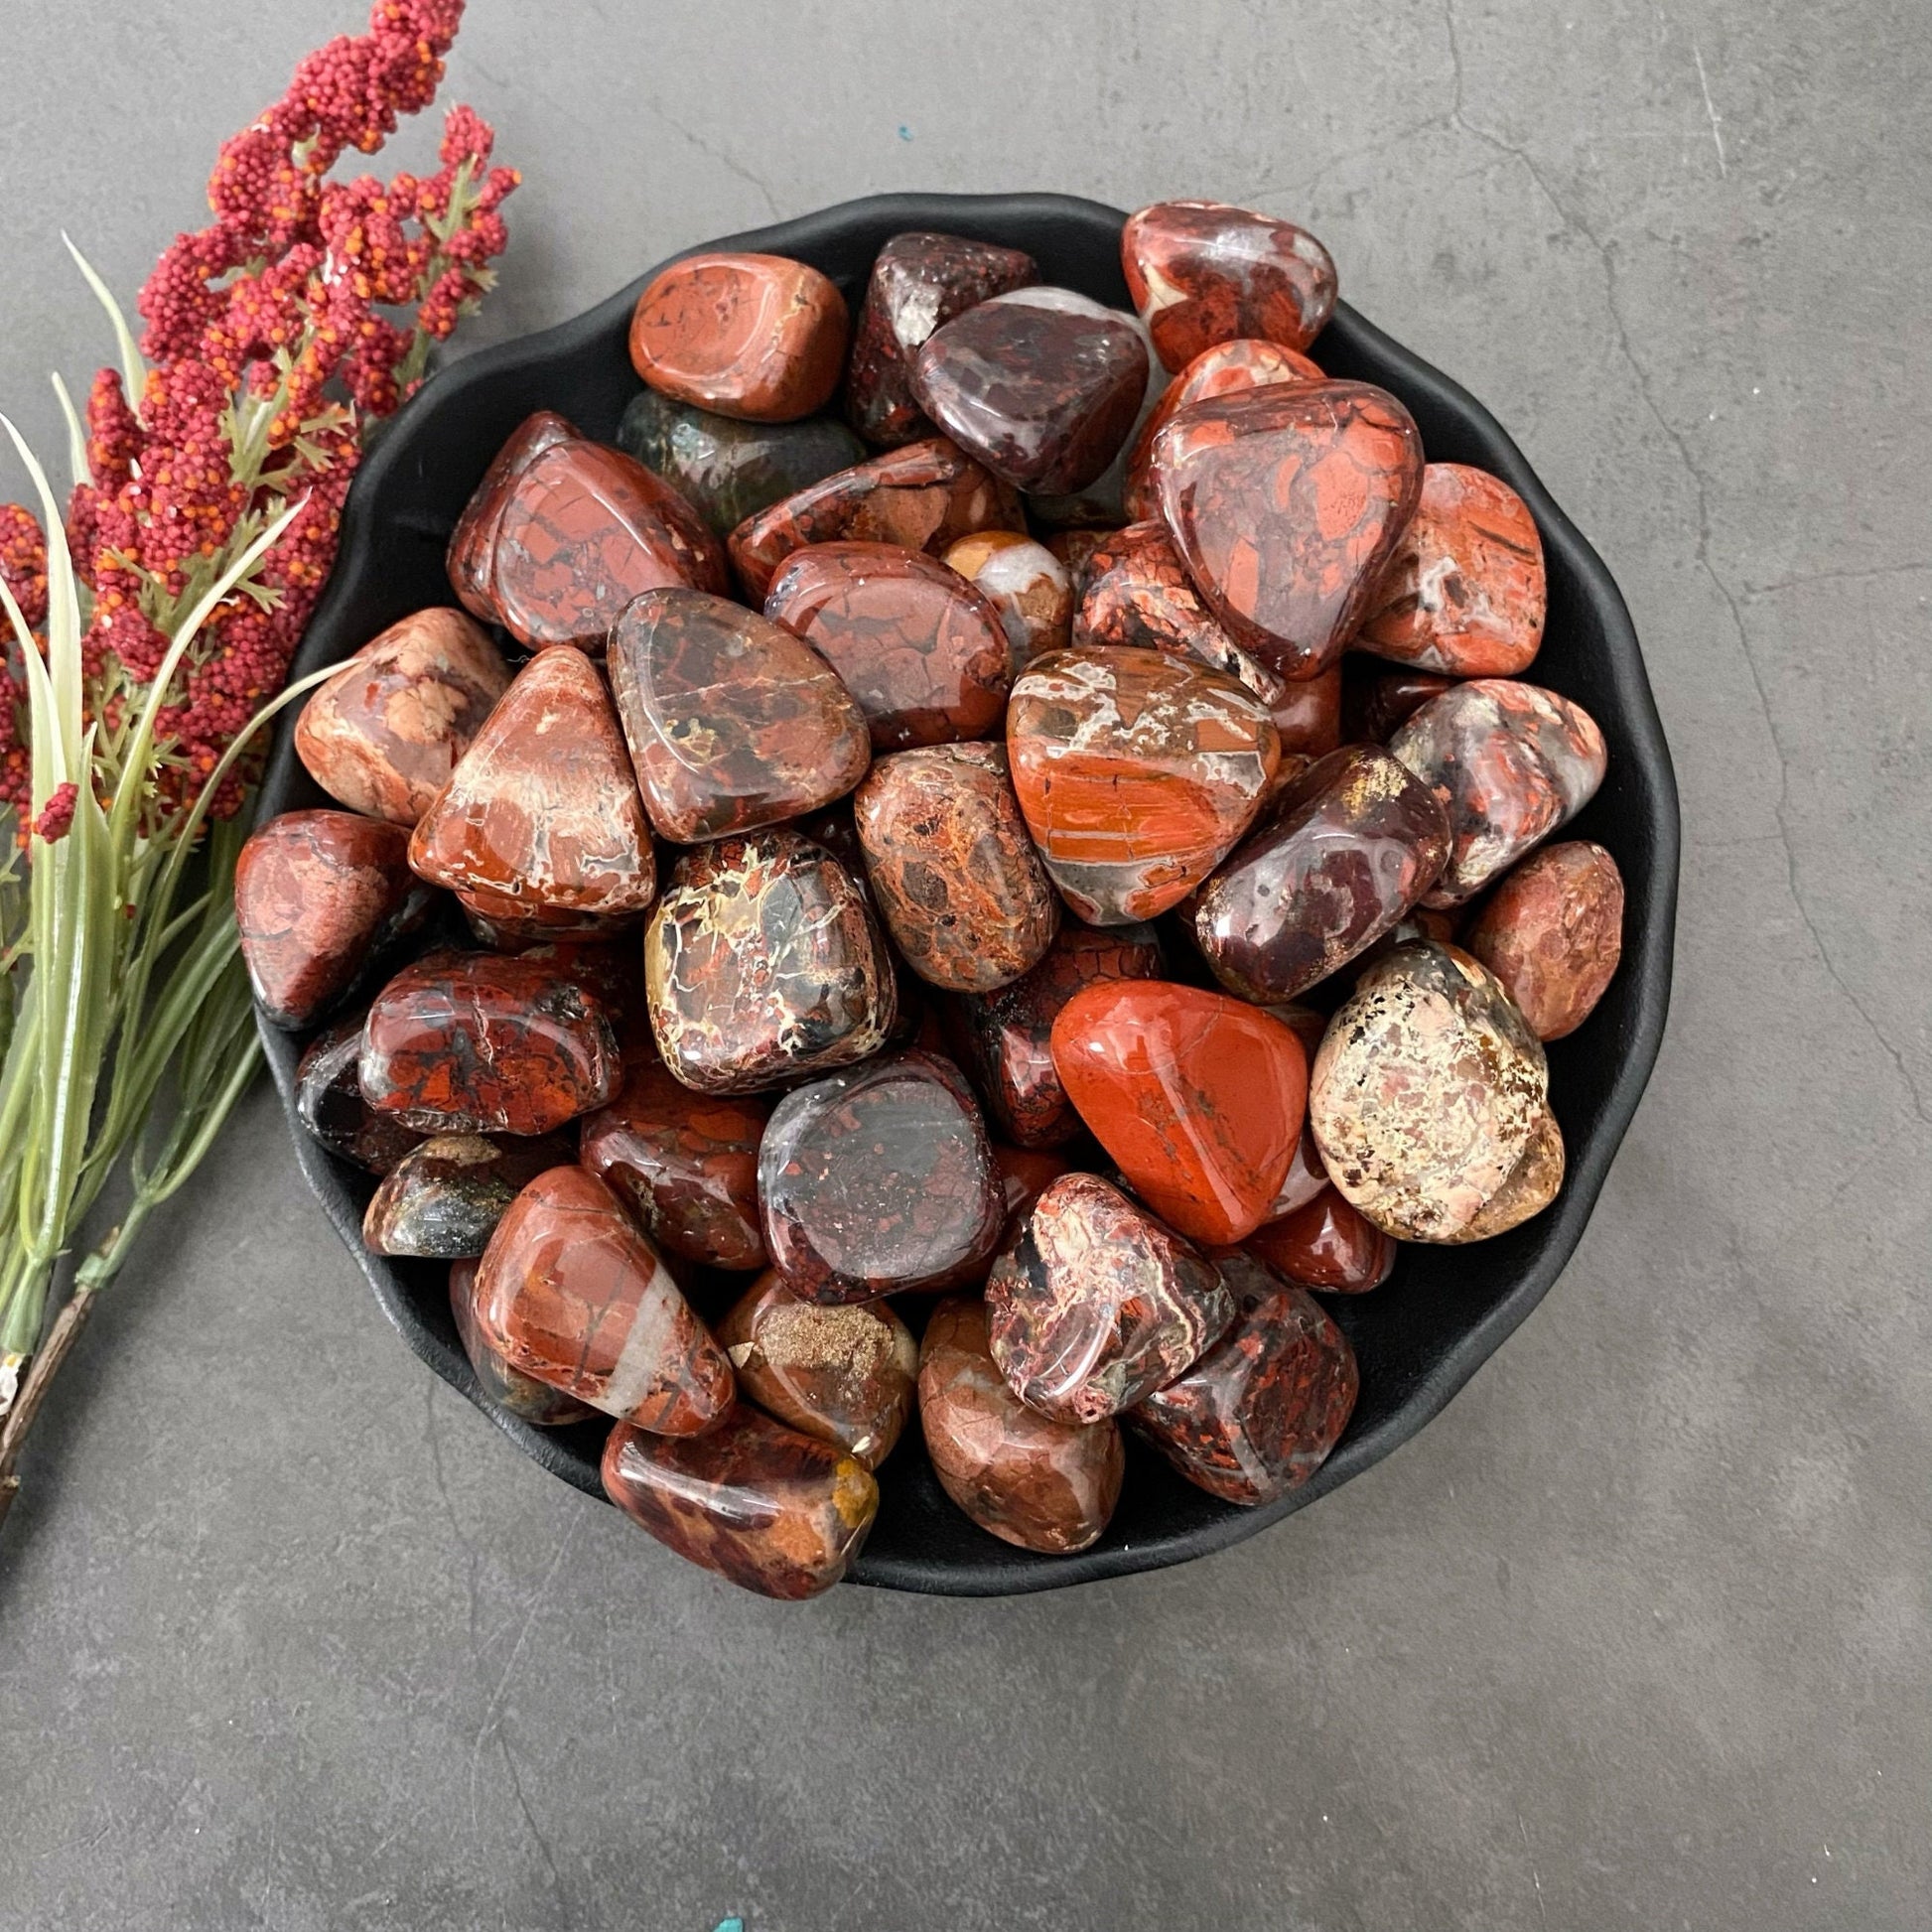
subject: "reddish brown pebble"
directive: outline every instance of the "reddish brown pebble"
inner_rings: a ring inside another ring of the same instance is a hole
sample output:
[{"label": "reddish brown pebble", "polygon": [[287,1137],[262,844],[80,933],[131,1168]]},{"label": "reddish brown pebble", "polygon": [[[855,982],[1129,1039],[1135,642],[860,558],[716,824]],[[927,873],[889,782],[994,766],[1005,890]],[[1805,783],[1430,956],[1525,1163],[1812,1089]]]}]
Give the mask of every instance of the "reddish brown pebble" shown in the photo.
[{"label": "reddish brown pebble", "polygon": [[636,926],[634,915],[609,916],[531,904],[494,892],[459,890],[454,894],[469,929],[480,944],[493,951],[518,952],[564,940],[609,941]]},{"label": "reddish brown pebble", "polygon": [[554,1139],[494,1141],[473,1134],[447,1134],[427,1139],[404,1156],[371,1196],[363,1220],[363,1243],[370,1252],[383,1255],[452,1258],[481,1255],[494,1226],[525,1184],[570,1156],[566,1145]]},{"label": "reddish brown pebble", "polygon": [[330,1025],[311,1041],[297,1066],[294,1103],[298,1119],[307,1132],[328,1151],[376,1175],[386,1174],[423,1138],[419,1133],[369,1108],[362,1098],[357,1076],[364,1017],[358,1014]]},{"label": "reddish brown pebble", "polygon": [[1048,1184],[1069,1171],[1066,1161],[1053,1153],[1012,1147],[996,1142],[991,1148],[1001,1178],[1008,1218],[1030,1207]]},{"label": "reddish brown pebble", "polygon": [[1362,1216],[1333,1186],[1325,1186],[1303,1205],[1255,1230],[1242,1245],[1288,1281],[1321,1292],[1355,1294],[1370,1291],[1387,1280],[1397,1258],[1397,1242]]},{"label": "reddish brown pebble", "polygon": [[1466,936],[1466,947],[1496,974],[1533,1030],[1545,1041],[1569,1035],[1589,1016],[1614,976],[1620,959],[1625,891],[1615,861],[1600,845],[1578,841],[1553,845],[1527,859],[1502,880]]},{"label": "reddish brown pebble", "polygon": [[[1385,743],[1406,719],[1428,702],[1453,688],[1456,680],[1432,673],[1408,671],[1346,678],[1343,688],[1342,729],[1348,741]],[[1373,665],[1374,659],[1357,659],[1357,665]]]},{"label": "reddish brown pebble", "polygon": [[1053,531],[1045,540],[1045,546],[1067,570],[1076,601],[1083,587],[1086,569],[1094,551],[1118,533],[1118,524],[1106,527],[1061,529]]},{"label": "reddish brown pebble", "polygon": [[1284,760],[1297,755],[1317,759],[1338,749],[1343,741],[1341,722],[1343,672],[1338,664],[1311,679],[1283,682],[1278,696],[1269,705],[1282,744]]},{"label": "reddish brown pebble", "polygon": [[475,1308],[475,1290],[479,1261],[473,1256],[451,1262],[449,1288],[452,1312],[459,1339],[486,1398],[519,1419],[540,1427],[560,1427],[589,1418],[596,1413],[588,1405],[513,1368],[490,1347],[478,1325]]},{"label": "reddish brown pebble", "polygon": [[[1286,1216],[1311,1199],[1329,1184],[1311,1120],[1305,1113],[1303,1129],[1287,1172],[1265,1218],[1270,1221]],[[1308,1065],[1311,1067],[1327,1023],[1323,1015],[1311,1009],[1291,1003],[1271,1005],[1266,1010],[1294,1033],[1303,1045]]]}]

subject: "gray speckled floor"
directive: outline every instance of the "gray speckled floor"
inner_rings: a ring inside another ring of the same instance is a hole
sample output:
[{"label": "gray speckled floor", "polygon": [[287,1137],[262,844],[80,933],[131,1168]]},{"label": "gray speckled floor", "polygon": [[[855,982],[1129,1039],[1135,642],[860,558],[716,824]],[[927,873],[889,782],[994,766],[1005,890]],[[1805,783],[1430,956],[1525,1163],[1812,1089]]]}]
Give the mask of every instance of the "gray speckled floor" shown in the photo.
[{"label": "gray speckled floor", "polygon": [[[1210,193],[1307,218],[1334,247],[1351,300],[1493,404],[1624,585],[1676,753],[1687,832],[1676,1006],[1661,1065],[1583,1248],[1555,1293],[1445,1416],[1404,1452],[1279,1531],[1194,1569],[1024,1601],[944,1603],[847,1589],[809,1610],[768,1606],[671,1562],[613,1514],[546,1479],[403,1353],[304,1193],[265,1089],[96,1321],[39,1439],[0,1561],[0,1925],[42,1928],[626,1928],[702,1932],[733,1911],[755,1932],[1289,1928],[1915,1928],[1932,1893],[1929,1382],[1928,640],[1932,18],[1911,0],[1343,4],[625,7],[476,0],[451,72],[526,172],[503,289],[474,343],[569,315],[674,246],[877,189],[1055,187],[1131,206],[1165,193]],[[57,451],[46,365],[80,376],[104,343],[58,246],[61,224],[129,292],[168,233],[193,221],[215,139],[276,93],[295,55],[356,19],[353,0],[95,5],[81,71],[71,6],[16,0],[0,115],[3,404]]]}]

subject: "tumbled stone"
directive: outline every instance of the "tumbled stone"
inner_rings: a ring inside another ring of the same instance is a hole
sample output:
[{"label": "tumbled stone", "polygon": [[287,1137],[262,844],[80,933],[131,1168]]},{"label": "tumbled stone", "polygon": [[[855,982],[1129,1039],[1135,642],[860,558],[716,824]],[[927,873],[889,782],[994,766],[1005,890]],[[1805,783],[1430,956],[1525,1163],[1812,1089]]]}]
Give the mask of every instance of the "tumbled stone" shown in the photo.
[{"label": "tumbled stone", "polygon": [[1015,788],[1030,831],[1056,886],[1077,915],[1093,924],[1119,924],[1153,917],[1179,901],[1241,839],[1281,759],[1278,737],[1262,703],[1231,678],[1163,651],[1098,647],[1052,655],[1035,663],[1016,682],[1008,712],[1008,743]]},{"label": "tumbled stone", "polygon": [[1130,311],[1109,311],[1139,338],[1148,374],[1129,430],[1106,468],[1091,483],[1069,491],[1030,490],[1025,497],[1030,525],[1049,530],[1071,527],[1112,528],[1127,522],[1124,499],[1129,454],[1148,418],[1152,415],[1171,379],[1155,352],[1146,325]]},{"label": "tumbled stone", "polygon": [[1304,351],[1330,319],[1338,293],[1335,266],[1327,250],[1313,235],[1292,223],[1214,201],[1178,200],[1154,204],[1130,215],[1122,232],[1122,264],[1131,299],[1151,331],[1161,359],[1172,370],[1180,370],[1207,347],[1239,338],[1259,339]]},{"label": "tumbled stone", "polygon": [[1052,1181],[1069,1171],[1067,1161],[1048,1151],[1017,1148],[994,1142],[992,1152],[1002,1181],[1005,1209],[1008,1219],[1030,1207]]},{"label": "tumbled stone", "polygon": [[380,1184],[364,1212],[363,1241],[372,1254],[453,1258],[481,1256],[495,1225],[524,1186],[542,1173],[570,1160],[568,1145],[556,1139],[495,1141],[474,1134],[446,1134],[426,1140],[405,1155]]},{"label": "tumbled stone", "polygon": [[696,1440],[652,1436],[622,1425],[613,1430],[602,1457],[602,1486],[616,1505],[674,1553],[755,1593],[792,1601],[818,1595],[842,1580],[861,1549],[877,1512],[879,1493],[874,1477],[857,1457],[775,1421],[748,1403],[739,1403],[721,1425]]},{"label": "tumbled stone", "polygon": [[610,915],[580,912],[528,903],[491,891],[460,889],[454,894],[467,927],[480,944],[493,951],[520,952],[565,940],[608,941],[635,928],[638,921],[635,914]]},{"label": "tumbled stone", "polygon": [[1118,1500],[1124,1473],[1124,1451],[1118,1425],[1110,1418],[1086,1425],[1051,1420],[1024,1404],[1007,1385],[989,1350],[987,1306],[977,1299],[950,1298],[933,1309],[921,1346],[918,1376],[919,1413],[929,1458],[942,1489],[975,1524],[1012,1545],[1049,1555],[1065,1555],[1087,1548],[1102,1535]]},{"label": "tumbled stone", "polygon": [[1038,1197],[994,1265],[986,1288],[990,1348],[1010,1388],[1029,1406],[1063,1423],[1093,1423],[1127,1408],[1182,1372],[1224,1333],[1234,1315],[1233,1301],[1216,1268],[1180,1238],[1099,1176],[1075,1173],[1051,1183]]},{"label": "tumbled stone", "polygon": [[528,964],[551,969],[572,981],[601,1006],[619,1041],[621,1058],[625,1067],[657,1060],[649,1026],[642,967],[636,940],[628,929],[615,938],[602,932],[585,935],[558,934],[522,951]]},{"label": "tumbled stone", "polygon": [[407,868],[408,833],[400,826],[332,809],[283,813],[249,837],[235,864],[234,901],[240,948],[257,1004],[270,1023],[292,1031],[309,1027],[349,994],[382,952],[423,923],[431,898]]},{"label": "tumbled stone", "polygon": [[1599,727],[1580,705],[1542,688],[1504,678],[1462,683],[1417,710],[1390,739],[1388,750],[1436,792],[1449,816],[1452,842],[1448,866],[1424,901],[1435,908],[1458,904],[1468,899],[1589,801],[1604,776],[1608,755]]},{"label": "tumbled stone", "polygon": [[1343,742],[1341,719],[1343,678],[1339,663],[1313,678],[1282,682],[1278,696],[1269,705],[1282,745],[1285,765],[1291,757],[1321,758],[1336,750]]},{"label": "tumbled stone", "polygon": [[1076,603],[1083,589],[1086,570],[1094,551],[1118,533],[1122,525],[1116,521],[1105,526],[1055,529],[1045,539],[1045,545],[1051,554],[1060,560],[1068,573]]},{"label": "tumbled stone", "polygon": [[476,1317],[475,1291],[479,1262],[474,1256],[452,1261],[449,1286],[452,1313],[459,1339],[486,1398],[520,1420],[542,1427],[560,1427],[587,1419],[597,1412],[567,1394],[512,1368],[490,1345],[481,1331]]},{"label": "tumbled stone", "polygon": [[850,328],[845,300],[829,277],[805,263],[768,254],[713,252],[689,255],[669,264],[646,285],[633,310],[628,333],[629,356],[636,373],[654,390],[729,417],[760,422],[786,422],[810,415],[829,402],[842,374]]},{"label": "tumbled stone", "polygon": [[912,1410],[919,1348],[904,1324],[885,1304],[821,1306],[797,1297],[775,1271],[768,1271],[736,1303],[717,1327],[717,1337],[732,1363],[741,1395],[795,1430],[845,1449],[870,1469],[877,1469],[895,1446]]},{"label": "tumbled stone", "polygon": [[728,1359],[686,1301],[653,1246],[631,1225],[612,1189],[579,1167],[555,1167],[526,1185],[499,1220],[482,1259],[475,1294],[481,1334],[508,1365],[621,1421],[664,1435],[692,1436],[716,1424],[733,1405],[735,1384]]},{"label": "tumbled stone", "polygon": [[1245,1238],[1244,1246],[1285,1280],[1326,1293],[1362,1294],[1386,1282],[1397,1257],[1397,1242],[1358,1212],[1334,1186],[1328,1184],[1300,1206],[1271,1220]]},{"label": "tumbled stone", "polygon": [[866,770],[871,755],[864,716],[833,670],[789,630],[723,599],[686,591],[661,591],[637,598],[625,611],[611,641],[610,666],[613,690],[649,819],[664,838],[688,844],[755,829],[812,811],[849,791]]},{"label": "tumbled stone", "polygon": [[312,1040],[298,1064],[295,1081],[295,1110],[304,1129],[327,1150],[376,1175],[386,1174],[423,1138],[419,1133],[369,1108],[361,1096],[358,1072],[364,1017],[358,1014],[332,1024]]},{"label": "tumbled stone", "polygon": [[1453,688],[1457,680],[1431,673],[1406,671],[1345,680],[1343,688],[1343,731],[1349,741],[1385,743],[1408,717],[1428,702]]},{"label": "tumbled stone", "polygon": [[1620,960],[1625,890],[1615,861],[1601,846],[1574,840],[1535,853],[1503,878],[1466,936],[1465,947],[1495,973],[1534,1032],[1545,1041],[1569,1035],[1590,1015],[1614,975]]},{"label": "tumbled stone", "polygon": [[[1305,1111],[1303,1128],[1286,1173],[1267,1211],[1264,1223],[1284,1217],[1313,1198],[1330,1184],[1313,1133],[1312,1124]],[[1294,1033],[1303,1045],[1306,1060],[1311,1069],[1326,1026],[1326,1017],[1311,1008],[1292,1004],[1268,1006],[1267,1011]]]},{"label": "tumbled stone", "polygon": [[645,931],[645,975],[652,1030],[666,1067],[685,1085],[709,1093],[758,1091],[864,1059],[883,1044],[896,1019],[896,987],[890,955],[861,889],[829,853],[788,831],[770,830],[702,846],[680,860]]},{"label": "tumbled stone", "polygon": [[1156,437],[1152,459],[1165,516],[1180,555],[1204,600],[1238,641],[1288,678],[1311,677],[1333,665],[1358,626],[1417,500],[1423,465],[1420,435],[1406,408],[1390,394],[1363,382],[1329,382],[1269,386],[1189,404],[1174,414]]},{"label": "tumbled stone", "polygon": [[943,562],[970,582],[988,600],[1000,618],[1008,641],[1010,660],[1015,676],[1038,655],[1067,645],[1073,607],[1071,580],[1063,563],[1050,549],[1020,532],[992,530],[965,537],[945,550]]},{"label": "tumbled stone", "polygon": [[1490,970],[1456,947],[1420,942],[1393,950],[1361,973],[1355,992],[1333,1016],[1315,1060],[1310,1093],[1311,1114],[1325,1165],[1336,1188],[1376,1226],[1400,1239],[1448,1241],[1468,1225],[1518,1165],[1545,1104],[1549,1076],[1542,1047]]},{"label": "tumbled stone", "polygon": [[510,681],[497,647],[472,619],[455,609],[439,608],[411,614],[364,645],[306,700],[295,729],[295,748],[306,769],[327,792],[353,811],[413,827],[441,788]]},{"label": "tumbled stone", "polygon": [[1561,1187],[1567,1168],[1566,1146],[1553,1112],[1546,1106],[1533,1128],[1527,1148],[1501,1187],[1486,1200],[1476,1216],[1449,1239],[1456,1245],[1492,1238],[1522,1224],[1551,1204]]}]

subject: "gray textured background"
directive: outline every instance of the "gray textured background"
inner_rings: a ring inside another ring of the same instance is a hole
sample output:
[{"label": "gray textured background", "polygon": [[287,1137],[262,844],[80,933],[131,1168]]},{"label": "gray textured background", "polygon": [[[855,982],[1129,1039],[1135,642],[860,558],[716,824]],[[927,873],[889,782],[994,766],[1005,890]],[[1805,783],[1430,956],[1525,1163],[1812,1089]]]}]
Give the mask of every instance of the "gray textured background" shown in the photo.
[{"label": "gray textured background", "polygon": [[[848,1589],[810,1609],[772,1607],[672,1562],[615,1515],[545,1478],[403,1353],[303,1191],[265,1089],[96,1321],[39,1439],[0,1561],[0,1925],[27,1927],[708,1928],[734,1910],[757,1932],[1390,1928],[1922,1927],[1931,1888],[1927,1262],[1932,1040],[1928,1035],[1928,215],[1932,20],[1915,0],[1245,5],[685,6],[476,0],[450,73],[525,171],[503,288],[472,344],[570,315],[672,247],[880,188],[1060,188],[1120,203],[1205,192],[1307,219],[1334,247],[1350,299],[1491,403],[1621,579],[1677,756],[1687,834],[1676,1006],[1662,1063],[1586,1241],[1557,1291],[1452,1408],[1408,1449],[1282,1530],[1196,1568],[1021,1602],[934,1603]],[[46,366],[82,378],[106,344],[57,244],[64,222],[124,292],[198,207],[216,139],[277,93],[296,54],[355,20],[354,0],[10,1],[0,92],[0,400],[58,455]]]}]

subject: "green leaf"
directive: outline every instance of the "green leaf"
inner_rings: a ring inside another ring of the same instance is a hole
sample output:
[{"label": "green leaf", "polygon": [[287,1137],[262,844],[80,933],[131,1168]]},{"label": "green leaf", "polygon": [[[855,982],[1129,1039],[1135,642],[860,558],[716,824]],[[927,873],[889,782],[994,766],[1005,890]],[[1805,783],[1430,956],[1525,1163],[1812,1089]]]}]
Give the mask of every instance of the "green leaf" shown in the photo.
[{"label": "green leaf", "polygon": [[132,332],[114,296],[69,235],[64,230],[61,238],[110,320],[118,345],[127,399],[131,407],[139,407],[145,389],[146,367]]}]

